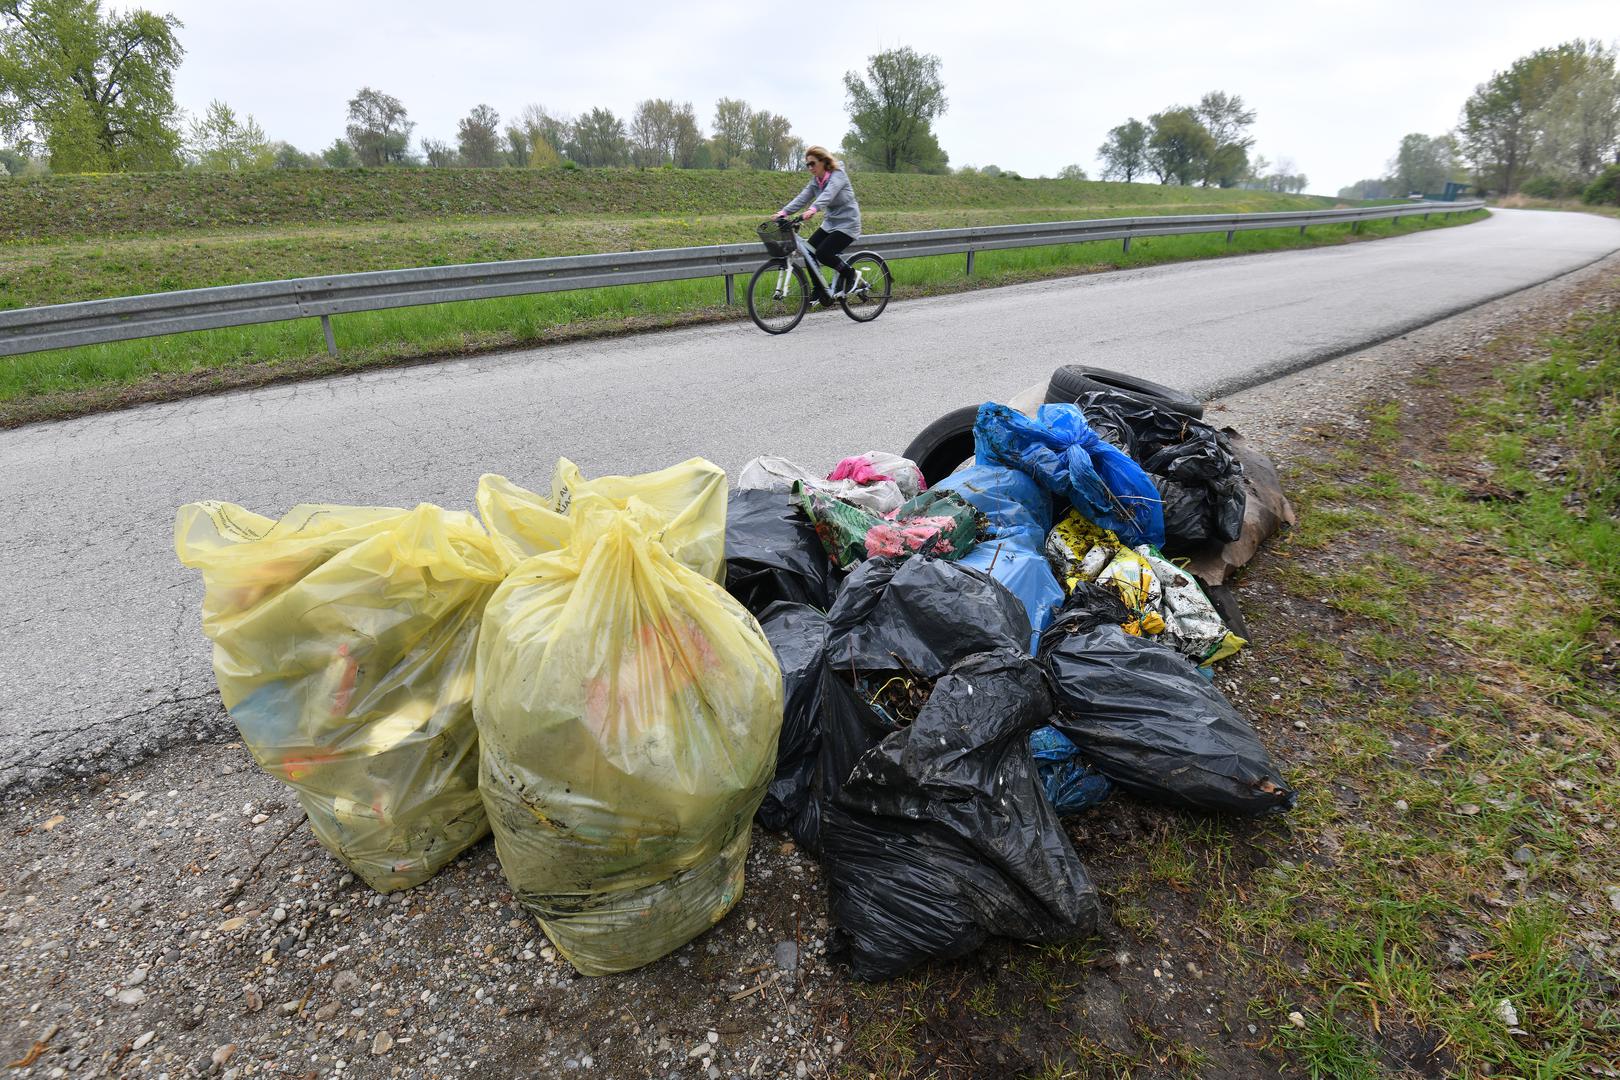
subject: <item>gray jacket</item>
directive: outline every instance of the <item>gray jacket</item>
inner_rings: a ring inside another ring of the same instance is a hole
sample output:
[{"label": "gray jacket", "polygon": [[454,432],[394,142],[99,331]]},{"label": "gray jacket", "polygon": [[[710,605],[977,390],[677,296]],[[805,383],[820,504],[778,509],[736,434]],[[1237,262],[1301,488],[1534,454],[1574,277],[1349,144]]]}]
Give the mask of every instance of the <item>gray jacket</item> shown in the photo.
[{"label": "gray jacket", "polygon": [[861,221],[859,207],[846,171],[841,168],[830,173],[824,188],[812,177],[800,194],[782,209],[785,213],[791,214],[812,204],[825,216],[821,226],[829,232],[843,232],[855,237],[861,236]]}]

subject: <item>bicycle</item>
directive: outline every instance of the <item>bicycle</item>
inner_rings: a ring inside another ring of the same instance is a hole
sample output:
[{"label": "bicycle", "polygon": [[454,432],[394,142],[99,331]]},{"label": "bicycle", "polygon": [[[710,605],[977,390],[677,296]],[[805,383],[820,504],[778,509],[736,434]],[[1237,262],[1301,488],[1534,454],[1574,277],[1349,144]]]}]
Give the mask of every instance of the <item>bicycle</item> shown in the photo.
[{"label": "bicycle", "polygon": [[[746,299],[749,313],[756,325],[769,334],[783,334],[795,328],[809,308],[811,290],[810,273],[826,277],[809,244],[798,234],[802,220],[774,218],[760,225],[757,231],[771,258],[756,270],[749,282]],[[884,311],[892,293],[892,276],[886,262],[874,252],[863,250],[846,257],[853,279],[849,289],[841,294],[828,289],[849,317],[858,322],[870,322]]]}]

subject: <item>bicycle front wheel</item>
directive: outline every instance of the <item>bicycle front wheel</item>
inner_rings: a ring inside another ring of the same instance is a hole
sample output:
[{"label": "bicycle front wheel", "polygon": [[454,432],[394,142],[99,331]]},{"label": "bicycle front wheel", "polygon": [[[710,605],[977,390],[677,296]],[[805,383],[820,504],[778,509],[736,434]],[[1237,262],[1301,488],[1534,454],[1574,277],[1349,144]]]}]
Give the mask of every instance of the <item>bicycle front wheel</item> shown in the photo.
[{"label": "bicycle front wheel", "polygon": [[776,259],[767,262],[755,271],[748,285],[747,305],[750,316],[759,328],[770,334],[783,334],[794,328],[808,309],[810,284],[802,267],[789,265],[788,259]]},{"label": "bicycle front wheel", "polygon": [[844,312],[852,319],[859,322],[869,322],[881,314],[889,301],[892,291],[892,277],[887,263],[874,252],[862,251],[846,259],[853,276],[853,283],[841,301]]}]

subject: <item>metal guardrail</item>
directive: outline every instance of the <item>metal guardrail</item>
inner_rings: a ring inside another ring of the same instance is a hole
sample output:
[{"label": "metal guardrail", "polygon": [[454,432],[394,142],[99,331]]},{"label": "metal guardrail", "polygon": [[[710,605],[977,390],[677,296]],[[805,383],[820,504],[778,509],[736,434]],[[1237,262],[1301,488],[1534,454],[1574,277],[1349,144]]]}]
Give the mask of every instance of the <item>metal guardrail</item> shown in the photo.
[{"label": "metal guardrail", "polygon": [[[329,317],[340,314],[527,294],[724,276],[726,303],[735,303],[735,275],[750,273],[765,259],[758,243],[736,244],[379,271],[226,286],[0,311],[0,356],[301,318],[320,318],[329,351],[337,353]],[[1118,239],[1128,252],[1133,238],[1225,232],[1229,244],[1235,232],[1296,227],[1302,236],[1310,225],[1351,223],[1353,232],[1363,221],[1466,212],[1485,206],[1480,200],[1444,204],[1412,204],[1290,212],[1113,218],[883,234],[862,237],[859,245],[891,260],[965,253],[967,273],[972,274],[976,252]]]}]

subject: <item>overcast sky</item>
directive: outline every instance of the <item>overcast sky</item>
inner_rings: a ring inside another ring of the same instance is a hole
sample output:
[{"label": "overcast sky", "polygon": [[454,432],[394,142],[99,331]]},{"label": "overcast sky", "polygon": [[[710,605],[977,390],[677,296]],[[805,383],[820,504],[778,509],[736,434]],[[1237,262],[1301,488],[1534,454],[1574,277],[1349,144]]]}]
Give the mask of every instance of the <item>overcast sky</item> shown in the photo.
[{"label": "overcast sky", "polygon": [[270,137],[313,151],[343,134],[346,100],[366,84],[400,98],[417,124],[414,136],[454,141],[456,121],[477,103],[489,103],[507,118],[532,101],[572,115],[601,104],[624,118],[643,97],[691,101],[706,129],[717,97],[732,96],[786,115],[804,140],[836,148],[848,126],[841,77],[879,50],[905,45],[940,56],[950,106],[935,128],[953,166],[993,164],[1034,177],[1076,162],[1097,176],[1095,153],[1110,127],[1218,89],[1241,95],[1258,113],[1255,150],[1273,160],[1291,158],[1317,194],[1381,173],[1403,133],[1448,131],[1473,87],[1530,50],[1579,37],[1620,38],[1620,4],[1613,0],[1481,0],[1467,5],[1366,0],[1347,4],[1162,2],[1140,5],[994,0],[965,3],[743,3],[713,0],[561,4],[489,0],[252,0],[141,0],[140,5],[179,16],[187,55],[176,81],[179,103],[197,114],[215,97],[257,118]]}]

